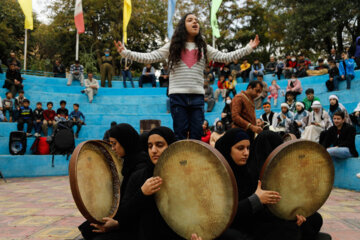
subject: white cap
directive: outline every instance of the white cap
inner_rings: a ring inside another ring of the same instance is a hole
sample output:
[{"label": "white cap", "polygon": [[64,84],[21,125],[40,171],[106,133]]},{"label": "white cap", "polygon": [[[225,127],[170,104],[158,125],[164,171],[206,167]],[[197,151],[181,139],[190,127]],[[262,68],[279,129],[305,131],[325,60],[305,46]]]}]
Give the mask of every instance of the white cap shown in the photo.
[{"label": "white cap", "polygon": [[287,103],[283,103],[282,102],[281,107],[287,107],[285,108],[289,109],[289,105]]},{"label": "white cap", "polygon": [[300,102],[296,102],[296,106],[301,106],[302,108],[306,108],[305,107],[304,103]]},{"label": "white cap", "polygon": [[311,106],[313,108],[321,108],[322,106],[320,102],[321,101],[314,101]]},{"label": "white cap", "polygon": [[337,99],[335,100],[339,101],[338,97],[335,95],[330,95],[329,98],[329,100],[333,99]]}]

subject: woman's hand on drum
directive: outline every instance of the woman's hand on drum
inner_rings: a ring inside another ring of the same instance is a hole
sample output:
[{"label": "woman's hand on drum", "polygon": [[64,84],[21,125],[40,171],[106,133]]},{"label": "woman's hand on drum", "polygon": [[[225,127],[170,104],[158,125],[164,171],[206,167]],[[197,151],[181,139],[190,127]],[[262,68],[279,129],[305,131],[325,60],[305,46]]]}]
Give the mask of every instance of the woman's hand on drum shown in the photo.
[{"label": "woman's hand on drum", "polygon": [[202,238],[198,236],[196,235],[198,234],[192,234],[191,239],[192,240],[202,240]]},{"label": "woman's hand on drum", "polygon": [[117,50],[120,55],[122,51],[126,49],[125,48],[123,44],[119,41],[117,43],[114,39],[114,43]]},{"label": "woman's hand on drum", "polygon": [[160,190],[160,186],[162,183],[162,179],[159,177],[152,177],[146,180],[146,181],[141,188],[142,191],[144,195],[148,196],[153,194]]},{"label": "woman's hand on drum", "polygon": [[106,217],[102,219],[106,222],[103,224],[93,224],[95,223],[89,224],[97,229],[92,231],[98,233],[103,233],[111,231],[113,229],[118,228],[119,224],[118,221],[115,220],[111,218]]},{"label": "woman's hand on drum", "polygon": [[264,204],[275,204],[279,202],[281,198],[280,194],[279,193],[274,191],[270,191],[262,190],[261,185],[261,181],[258,181],[258,184],[257,189],[255,192],[255,193],[259,198],[261,203]]},{"label": "woman's hand on drum", "polygon": [[306,220],[306,218],[304,216],[300,215],[296,215],[297,219],[297,220],[296,224],[300,227]]}]

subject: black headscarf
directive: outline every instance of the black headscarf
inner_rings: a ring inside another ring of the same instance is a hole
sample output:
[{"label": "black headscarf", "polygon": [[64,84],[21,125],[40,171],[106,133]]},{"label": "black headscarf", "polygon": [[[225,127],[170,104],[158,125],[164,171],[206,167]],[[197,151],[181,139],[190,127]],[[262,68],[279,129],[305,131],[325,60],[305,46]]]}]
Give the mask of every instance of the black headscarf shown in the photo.
[{"label": "black headscarf", "polygon": [[330,103],[330,112],[334,112],[338,110],[339,106],[339,104],[338,100],[336,100],[336,104],[332,105]]},{"label": "black headscarf", "polygon": [[[219,134],[223,134],[225,131],[225,127],[221,120],[220,120],[216,122],[215,127],[215,132]],[[222,129],[218,129],[218,125],[219,121],[222,125]]]},{"label": "black headscarf", "polygon": [[243,140],[251,140],[247,133],[239,128],[233,128],[228,131],[216,142],[215,147],[225,158],[229,164],[234,174],[238,187],[239,199],[242,199],[251,195],[250,189],[251,178],[247,169],[247,165],[242,166],[238,166],[234,161],[231,156],[231,149],[234,145]]},{"label": "black headscarf", "polygon": [[144,133],[140,134],[139,138],[140,146],[142,150],[142,151],[147,152],[148,150],[148,142],[147,144],[148,137],[148,133],[150,132],[142,132]]}]

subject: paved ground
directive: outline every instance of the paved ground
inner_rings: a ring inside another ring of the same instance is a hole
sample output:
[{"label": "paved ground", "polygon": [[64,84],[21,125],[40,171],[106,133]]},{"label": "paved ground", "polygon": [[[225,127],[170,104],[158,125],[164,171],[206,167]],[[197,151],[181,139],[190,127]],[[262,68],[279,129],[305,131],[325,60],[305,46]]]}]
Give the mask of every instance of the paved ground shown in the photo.
[{"label": "paved ground", "polygon": [[[32,178],[8,179],[8,183],[4,183],[0,178],[0,240],[20,240],[27,239],[31,240],[62,239],[75,239],[79,234],[77,227],[84,220],[74,204],[69,186],[68,177],[47,177],[45,178]],[[322,231],[330,233],[335,240],[360,240],[360,193],[338,189],[334,189],[329,199],[320,211],[324,218],[324,225]]]}]

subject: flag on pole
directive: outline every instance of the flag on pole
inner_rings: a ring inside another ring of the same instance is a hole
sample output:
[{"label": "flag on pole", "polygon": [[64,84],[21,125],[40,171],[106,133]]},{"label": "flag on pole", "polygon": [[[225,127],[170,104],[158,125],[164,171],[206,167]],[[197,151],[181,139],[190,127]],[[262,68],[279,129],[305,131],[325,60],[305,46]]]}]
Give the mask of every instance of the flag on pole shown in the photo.
[{"label": "flag on pole", "polygon": [[18,1],[23,12],[25,16],[25,29],[28,29],[33,30],[33,24],[32,7],[32,0],[18,0]]},{"label": "flag on pole", "polygon": [[127,43],[127,27],[130,20],[132,9],[131,0],[124,0],[123,20],[123,41],[126,45]]},{"label": "flag on pole", "polygon": [[213,36],[216,36],[214,37],[219,38],[220,36],[220,31],[218,26],[218,22],[217,19],[216,14],[218,10],[219,9],[222,2],[222,0],[212,0],[211,13],[211,24]]},{"label": "flag on pole", "polygon": [[84,20],[83,15],[82,0],[76,0],[75,7],[75,11],[74,16],[75,24],[78,34],[84,33],[85,31]]},{"label": "flag on pole", "polygon": [[173,16],[175,12],[176,2],[176,0],[168,0],[168,22],[167,20],[168,25],[167,28],[168,32],[168,36],[169,40],[172,38],[173,32]]}]

